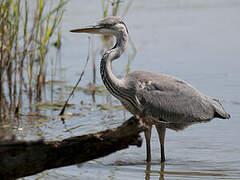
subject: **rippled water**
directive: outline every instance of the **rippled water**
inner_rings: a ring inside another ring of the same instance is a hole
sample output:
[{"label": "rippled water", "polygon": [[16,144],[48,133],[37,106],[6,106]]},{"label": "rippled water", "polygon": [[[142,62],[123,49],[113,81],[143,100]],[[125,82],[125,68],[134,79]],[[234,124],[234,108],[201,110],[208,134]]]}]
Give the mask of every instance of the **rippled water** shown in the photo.
[{"label": "rippled water", "polygon": [[[160,165],[160,152],[157,135],[154,129],[152,139],[152,164],[145,164],[145,144],[140,148],[133,147],[113,154],[109,156],[82,164],[50,170],[25,178],[26,179],[123,179],[233,179],[240,179],[240,143],[239,139],[240,117],[240,73],[239,69],[240,65],[240,38],[239,34],[240,30],[240,2],[232,0],[213,0],[209,1],[191,0],[155,0],[149,1],[139,0],[134,1],[125,19],[131,38],[138,50],[136,56],[131,65],[130,70],[142,70],[166,73],[177,76],[189,82],[205,94],[222,99],[226,109],[233,117],[229,120],[222,120],[216,119],[208,123],[194,125],[180,132],[168,130],[166,136],[166,162],[165,167]],[[65,125],[55,116],[60,112],[55,110],[39,111],[45,116],[35,118],[31,116],[26,116],[18,124],[14,124],[13,132],[21,139],[36,139],[40,137],[50,140],[61,139],[72,136],[95,132],[119,125],[131,115],[125,111],[116,109],[110,110],[102,110],[98,105],[91,105],[92,97],[79,91],[70,102],[77,105],[66,111],[78,114],[66,120]],[[101,1],[95,1],[91,2],[83,1],[70,1],[67,6],[63,26],[63,48],[61,54],[59,80],[64,80],[68,83],[54,85],[54,94],[50,94],[51,86],[47,85],[45,99],[54,101],[65,100],[70,90],[66,89],[66,85],[72,85],[76,82],[85,62],[88,49],[88,35],[72,34],[68,31],[81,25],[93,23],[101,18]],[[124,54],[122,58],[113,65],[115,73],[124,76],[128,55]],[[118,101],[110,96],[96,96],[96,104],[106,104],[119,105]],[[93,77],[90,63],[81,84],[84,87]],[[98,73],[97,84],[102,85],[99,73],[99,62],[101,58],[97,55],[97,67]],[[99,46],[98,37],[94,36],[95,48]],[[123,7],[128,1],[123,1]],[[127,53],[131,53],[130,47]]]}]

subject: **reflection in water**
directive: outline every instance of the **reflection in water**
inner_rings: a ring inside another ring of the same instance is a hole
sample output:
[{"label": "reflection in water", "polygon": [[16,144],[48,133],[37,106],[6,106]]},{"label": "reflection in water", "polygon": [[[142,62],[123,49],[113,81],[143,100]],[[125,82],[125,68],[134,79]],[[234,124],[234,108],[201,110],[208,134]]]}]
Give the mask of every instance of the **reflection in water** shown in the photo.
[{"label": "reflection in water", "polygon": [[149,162],[148,161],[146,165],[145,176],[145,180],[150,180],[151,167],[151,163]]},{"label": "reflection in water", "polygon": [[164,180],[164,172],[165,164],[163,163],[161,163],[160,174],[159,180]]},{"label": "reflection in water", "polygon": [[[160,170],[155,170],[152,168],[158,169],[159,165],[157,162],[157,164],[153,163],[148,163],[146,164],[145,175],[145,180],[149,180],[154,177],[159,176],[159,180],[164,180],[165,176],[170,177],[175,177],[184,179],[185,178],[189,178],[194,177],[200,179],[207,179],[215,177],[216,178],[222,178],[239,177],[239,168],[232,169],[226,168],[217,168],[219,164],[213,163],[215,164],[204,164],[204,162],[197,161],[195,162],[184,162],[180,164],[178,163],[168,163],[168,169],[173,169],[166,172],[165,167],[165,163],[161,163],[160,166]],[[238,160],[237,162],[232,162],[233,166],[237,164],[239,165],[239,164]],[[195,167],[195,169],[189,168],[190,167]]]},{"label": "reflection in water", "polygon": [[[145,180],[150,180],[151,174],[153,171],[151,171],[151,163],[147,162],[146,165],[145,176]],[[162,163],[160,164],[159,179],[160,180],[164,180],[164,171],[165,165],[166,164]]]}]

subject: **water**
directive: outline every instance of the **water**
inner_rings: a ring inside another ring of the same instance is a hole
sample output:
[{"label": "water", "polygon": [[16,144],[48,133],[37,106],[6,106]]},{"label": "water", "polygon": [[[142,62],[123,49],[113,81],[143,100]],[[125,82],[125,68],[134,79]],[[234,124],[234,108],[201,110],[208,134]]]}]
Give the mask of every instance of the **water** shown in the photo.
[{"label": "water", "polygon": [[[133,147],[96,160],[79,165],[75,165],[46,171],[33,176],[24,178],[27,179],[138,179],[240,179],[240,143],[239,139],[240,115],[239,111],[240,107],[240,74],[239,70],[240,64],[240,38],[239,34],[240,28],[239,18],[240,14],[240,1],[228,0],[216,0],[206,1],[194,0],[150,1],[139,0],[134,1],[125,19],[131,38],[138,50],[137,54],[130,67],[131,71],[141,70],[166,73],[177,76],[189,82],[205,94],[222,99],[226,109],[233,117],[229,120],[222,120],[216,119],[208,123],[193,125],[180,132],[167,130],[165,147],[167,161],[164,168],[160,164],[160,152],[157,135],[154,129],[152,137],[152,164],[145,164],[145,143],[141,148]],[[9,125],[9,129],[20,139],[36,139],[43,137],[48,140],[58,140],[72,136],[95,132],[119,125],[131,115],[123,110],[117,110],[101,111],[98,106],[90,105],[81,105],[80,101],[91,103],[92,97],[81,92],[77,92],[71,102],[75,105],[73,109],[69,109],[66,113],[78,113],[78,115],[67,119],[64,125],[56,116],[59,111],[39,110],[44,117],[25,116],[17,123]],[[91,4],[87,1],[70,1],[66,7],[63,26],[63,34],[64,40],[61,55],[61,75],[57,77],[68,82],[64,84],[54,85],[53,101],[65,100],[70,90],[66,90],[66,85],[72,85],[76,82],[85,62],[88,49],[88,35],[72,34],[68,31],[81,25],[94,23],[101,18],[101,1],[95,1]],[[128,57],[125,53],[113,66],[115,74],[124,75]],[[108,104],[119,105],[118,101],[110,96],[96,96],[96,104]],[[84,86],[93,79],[90,63],[80,85]],[[47,85],[45,98],[46,102],[51,100],[50,85]],[[99,74],[99,60],[97,60],[97,84],[101,86],[101,80]],[[94,36],[95,48],[99,46],[98,37]],[[127,5],[125,0],[121,6]],[[130,47],[127,52],[132,52]],[[78,127],[70,131],[67,130]]]}]

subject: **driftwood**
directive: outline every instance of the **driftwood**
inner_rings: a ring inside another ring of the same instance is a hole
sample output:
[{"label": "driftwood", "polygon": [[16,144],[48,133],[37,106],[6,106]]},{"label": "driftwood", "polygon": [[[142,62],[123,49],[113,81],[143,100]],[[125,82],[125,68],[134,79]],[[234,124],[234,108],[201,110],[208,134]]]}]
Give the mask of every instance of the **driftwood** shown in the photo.
[{"label": "driftwood", "polygon": [[85,162],[94,159],[105,156],[122,149],[128,148],[129,145],[135,145],[140,147],[142,143],[142,139],[139,134],[141,132],[146,129],[145,128],[144,124],[133,117],[132,117],[120,126],[116,128],[110,129],[97,133],[74,137],[69,138],[62,141],[43,141],[43,140],[32,142],[16,141],[0,141],[0,175],[1,179],[10,179],[22,177],[32,175],[39,172],[49,169]]}]

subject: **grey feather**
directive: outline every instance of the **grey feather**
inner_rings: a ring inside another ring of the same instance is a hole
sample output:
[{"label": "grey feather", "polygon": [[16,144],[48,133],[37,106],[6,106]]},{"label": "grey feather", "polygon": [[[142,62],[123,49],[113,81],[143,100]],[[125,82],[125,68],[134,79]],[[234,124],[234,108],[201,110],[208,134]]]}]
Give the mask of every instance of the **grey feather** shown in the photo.
[{"label": "grey feather", "polygon": [[134,87],[135,95],[139,102],[143,110],[141,114],[152,119],[157,123],[158,120],[164,122],[168,124],[169,128],[174,124],[181,124],[184,126],[179,128],[171,128],[173,129],[178,130],[191,124],[198,122],[205,122],[210,120],[214,118],[217,112],[222,118],[229,118],[229,116],[224,110],[221,104],[217,101],[204,95],[196,89],[186,82],[178,78],[171,76],[166,75],[159,73],[146,72],[140,71],[135,72],[131,73],[125,78],[129,87]]}]

